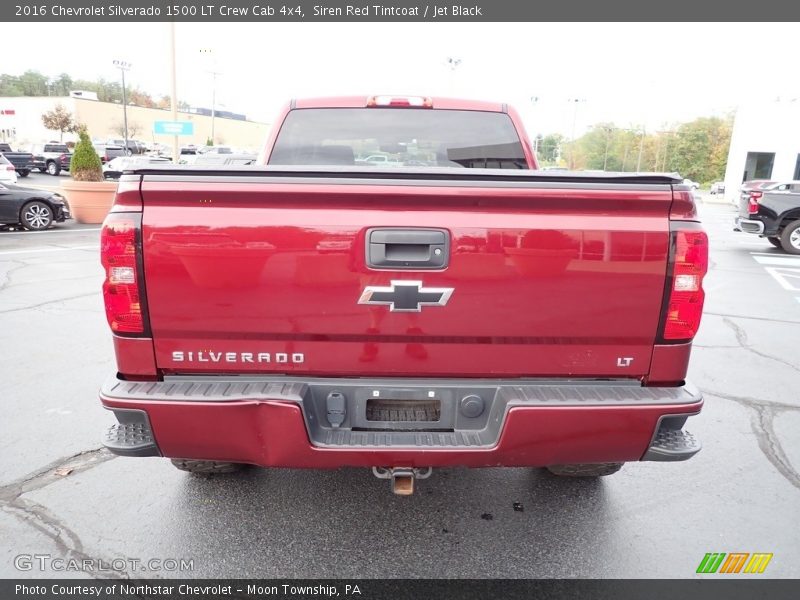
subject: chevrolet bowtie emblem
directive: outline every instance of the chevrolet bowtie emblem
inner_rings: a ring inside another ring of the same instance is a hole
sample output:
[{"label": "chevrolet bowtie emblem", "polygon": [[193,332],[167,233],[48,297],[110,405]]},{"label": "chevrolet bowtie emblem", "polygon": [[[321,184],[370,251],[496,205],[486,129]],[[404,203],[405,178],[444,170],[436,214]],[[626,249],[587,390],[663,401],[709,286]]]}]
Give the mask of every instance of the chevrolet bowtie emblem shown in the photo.
[{"label": "chevrolet bowtie emblem", "polygon": [[391,281],[390,287],[372,286],[367,286],[358,301],[359,304],[388,305],[391,312],[420,312],[423,306],[444,306],[448,301],[454,290],[453,288],[424,288],[422,281]]}]

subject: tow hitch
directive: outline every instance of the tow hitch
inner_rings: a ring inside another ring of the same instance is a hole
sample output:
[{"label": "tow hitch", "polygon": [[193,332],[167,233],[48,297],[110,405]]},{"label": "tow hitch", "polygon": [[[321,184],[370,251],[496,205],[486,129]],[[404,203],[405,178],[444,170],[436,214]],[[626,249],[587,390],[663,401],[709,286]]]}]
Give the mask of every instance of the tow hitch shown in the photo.
[{"label": "tow hitch", "polygon": [[432,473],[432,467],[417,468],[407,467],[395,467],[391,468],[383,467],[373,467],[373,474],[378,478],[391,480],[391,485],[393,494],[407,496],[414,494],[415,479],[426,479],[430,477]]}]

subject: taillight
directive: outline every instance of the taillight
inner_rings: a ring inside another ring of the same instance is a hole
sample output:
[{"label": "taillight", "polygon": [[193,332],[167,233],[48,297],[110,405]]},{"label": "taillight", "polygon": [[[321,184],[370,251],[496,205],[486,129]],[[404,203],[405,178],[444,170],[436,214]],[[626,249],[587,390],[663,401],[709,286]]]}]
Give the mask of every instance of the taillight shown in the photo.
[{"label": "taillight", "polygon": [[113,332],[119,334],[143,334],[145,329],[139,281],[140,271],[140,239],[141,213],[111,213],[105,219],[101,234],[101,261],[105,271],[105,280],[103,284],[103,291],[107,320]]},{"label": "taillight", "polygon": [[678,228],[672,231],[671,269],[670,286],[664,311],[663,332],[662,339],[673,341],[690,341],[696,334],[700,324],[704,301],[703,278],[707,272],[708,264],[708,237],[702,229],[688,228],[687,225],[676,224]]},{"label": "taillight", "polygon": [[764,194],[761,192],[750,192],[748,199],[748,214],[757,214],[759,210],[759,201]]},{"label": "taillight", "polygon": [[7,165],[6,168],[7,171],[15,171],[16,169],[14,165]]}]

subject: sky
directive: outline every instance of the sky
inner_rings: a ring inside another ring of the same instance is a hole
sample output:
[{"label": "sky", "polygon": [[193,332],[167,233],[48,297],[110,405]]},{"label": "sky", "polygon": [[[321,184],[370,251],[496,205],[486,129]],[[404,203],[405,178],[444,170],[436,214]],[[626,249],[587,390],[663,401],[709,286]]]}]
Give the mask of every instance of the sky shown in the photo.
[{"label": "sky", "polygon": [[[660,131],[700,116],[725,116],[743,102],[800,97],[800,82],[790,67],[796,55],[797,24],[785,23],[239,23],[180,23],[176,25],[177,96],[195,106],[211,107],[212,70],[217,71],[217,108],[246,114],[252,120],[271,122],[282,104],[294,97],[364,94],[405,94],[463,97],[507,102],[519,110],[530,134],[559,132],[568,137],[581,136],[593,123],[613,122],[618,126]],[[111,61],[118,59],[133,63],[126,80],[155,95],[169,93],[169,25],[165,23],[69,23],[69,49],[55,60],[51,44],[31,44],[30,39],[65,39],[63,23],[17,23],[4,25],[4,48],[24,48],[24,52],[2,53],[0,72],[16,74],[32,68],[52,77],[66,71],[75,78],[118,78]],[[461,60],[455,70],[448,67],[448,57]]]}]

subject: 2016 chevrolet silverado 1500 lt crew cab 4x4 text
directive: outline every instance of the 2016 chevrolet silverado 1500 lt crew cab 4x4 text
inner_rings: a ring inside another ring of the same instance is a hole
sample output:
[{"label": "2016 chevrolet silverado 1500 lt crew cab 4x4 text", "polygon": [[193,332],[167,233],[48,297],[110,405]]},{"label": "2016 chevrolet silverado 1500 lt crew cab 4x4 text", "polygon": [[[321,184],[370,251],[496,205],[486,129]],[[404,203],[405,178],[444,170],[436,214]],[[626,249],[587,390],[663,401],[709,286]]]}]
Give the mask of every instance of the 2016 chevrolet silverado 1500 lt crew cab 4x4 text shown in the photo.
[{"label": "2016 chevrolet silverado 1500 lt crew cab 4x4 text", "polygon": [[[594,476],[613,473],[626,461],[683,460],[700,450],[699,443],[682,427],[702,406],[701,393],[685,380],[692,341],[701,320],[708,240],[698,221],[691,191],[675,176],[540,171],[517,114],[507,105],[445,99],[364,97],[293,101],[281,116],[259,157],[260,168],[144,168],[122,174],[114,207],[102,227],[103,294],[116,352],[117,372],[102,385],[101,400],[119,421],[105,434],[106,447],[121,455],[169,457],[181,469],[202,473],[228,471],[244,464],[301,468],[370,467],[399,493],[413,492],[414,481],[440,466],[544,466],[556,474]],[[357,160],[380,152],[401,166],[358,166]]]}]

